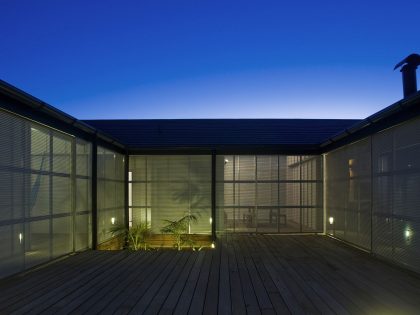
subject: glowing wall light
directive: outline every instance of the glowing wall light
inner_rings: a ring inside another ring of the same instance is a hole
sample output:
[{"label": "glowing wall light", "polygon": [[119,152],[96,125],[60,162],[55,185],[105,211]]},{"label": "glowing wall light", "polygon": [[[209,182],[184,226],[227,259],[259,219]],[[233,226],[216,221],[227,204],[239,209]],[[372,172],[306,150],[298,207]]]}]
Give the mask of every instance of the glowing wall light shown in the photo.
[{"label": "glowing wall light", "polygon": [[211,248],[214,249],[215,249],[215,243],[213,241],[211,244]]},{"label": "glowing wall light", "polygon": [[21,245],[23,241],[23,233],[19,233],[19,241]]},{"label": "glowing wall light", "polygon": [[333,225],[332,224],[334,223],[334,218],[333,217],[329,217],[329,224]]},{"label": "glowing wall light", "polygon": [[112,217],[111,220],[111,224],[114,225],[116,221],[115,217]]},{"label": "glowing wall light", "polygon": [[407,228],[404,233],[405,234],[405,238],[407,239],[411,238],[412,234],[412,231],[408,228]]},{"label": "glowing wall light", "polygon": [[210,216],[209,221],[209,223],[212,224],[212,218]]}]

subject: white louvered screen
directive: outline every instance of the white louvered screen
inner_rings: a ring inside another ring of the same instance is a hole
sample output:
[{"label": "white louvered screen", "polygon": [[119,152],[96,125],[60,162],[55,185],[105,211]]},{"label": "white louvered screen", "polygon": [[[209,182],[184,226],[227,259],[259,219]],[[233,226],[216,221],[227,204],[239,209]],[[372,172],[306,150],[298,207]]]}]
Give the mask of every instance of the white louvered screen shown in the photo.
[{"label": "white louvered screen", "polygon": [[[85,248],[90,246],[88,239],[89,230],[88,223],[90,219],[91,197],[87,190],[90,189],[90,170],[75,176],[74,163],[79,164],[74,158],[74,148],[75,138],[65,134],[4,111],[0,109],[0,240],[0,277],[18,272],[62,255],[67,254],[77,249]],[[91,156],[89,148],[85,153],[85,169],[90,163]],[[75,238],[73,231],[80,235],[79,226],[83,226],[83,240]],[[73,217],[77,208],[77,223],[74,227]],[[90,144],[82,144],[90,148]]]},{"label": "white louvered screen", "polygon": [[185,155],[157,156],[149,155],[147,156],[130,156],[130,175],[129,190],[131,190],[131,210],[133,222],[146,221],[150,224],[153,232],[160,233],[160,229],[165,225],[165,220],[178,220],[189,213],[197,216],[198,222],[190,225],[190,233],[203,234],[211,234],[211,155]]},{"label": "white louvered screen", "polygon": [[[420,242],[418,236],[420,229],[420,161],[420,119],[414,119],[371,136],[353,144],[348,145],[326,154],[327,208],[327,233],[367,249],[371,249],[373,253],[420,272]],[[333,223],[328,222],[329,217],[333,218]]]},{"label": "white louvered screen", "polygon": [[[332,235],[369,250],[371,246],[371,153],[371,148],[370,137],[352,144],[348,145],[326,154],[327,192],[326,190],[327,218],[327,232]],[[333,218],[331,224],[329,218]]]},{"label": "white louvered screen", "polygon": [[97,153],[97,219],[98,243],[102,243],[112,238],[111,228],[115,225],[124,225],[124,202],[125,198],[124,189],[125,185],[124,180],[124,157],[123,155],[108,149],[98,146]]},{"label": "white louvered screen", "polygon": [[76,204],[75,207],[75,249],[80,250],[91,247],[92,223],[91,219],[92,203],[92,196],[91,192],[92,182],[92,172],[91,168],[92,162],[92,145],[88,142],[84,141],[80,139],[76,139],[75,173]]},{"label": "white louvered screen", "polygon": [[216,208],[217,222],[216,228],[218,232],[247,232],[270,233],[310,232],[321,232],[323,222],[322,199],[322,156],[280,156],[276,155],[240,156],[217,156],[216,179]]},{"label": "white louvered screen", "polygon": [[415,119],[377,134],[373,136],[373,168],[374,172],[373,209],[373,252],[419,272],[420,270],[420,181],[420,119]]}]

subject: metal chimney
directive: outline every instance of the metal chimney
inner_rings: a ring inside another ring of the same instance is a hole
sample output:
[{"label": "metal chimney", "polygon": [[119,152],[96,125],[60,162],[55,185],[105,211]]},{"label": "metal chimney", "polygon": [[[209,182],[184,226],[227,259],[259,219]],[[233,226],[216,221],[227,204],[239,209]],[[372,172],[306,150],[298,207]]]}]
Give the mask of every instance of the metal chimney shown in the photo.
[{"label": "metal chimney", "polygon": [[417,92],[417,87],[416,70],[420,63],[420,55],[416,54],[411,54],[404,59],[395,66],[394,70],[402,66],[401,70],[400,70],[402,74],[403,84],[404,98],[406,98],[413,94]]}]

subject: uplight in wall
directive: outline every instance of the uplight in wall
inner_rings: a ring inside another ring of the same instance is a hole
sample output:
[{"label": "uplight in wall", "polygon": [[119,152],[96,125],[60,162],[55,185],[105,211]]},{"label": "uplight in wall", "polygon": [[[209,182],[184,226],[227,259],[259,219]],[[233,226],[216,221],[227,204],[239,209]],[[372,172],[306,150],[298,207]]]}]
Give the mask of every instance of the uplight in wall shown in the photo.
[{"label": "uplight in wall", "polygon": [[211,248],[214,249],[215,249],[215,243],[213,241],[211,244]]},{"label": "uplight in wall", "polygon": [[334,222],[334,218],[333,217],[329,217],[329,223],[332,225]]},{"label": "uplight in wall", "polygon": [[19,243],[22,244],[23,240],[23,233],[19,233]]},{"label": "uplight in wall", "polygon": [[114,225],[116,220],[115,217],[112,217],[111,220],[111,224]]},{"label": "uplight in wall", "polygon": [[212,224],[212,218],[210,216],[209,221],[209,223]]},{"label": "uplight in wall", "polygon": [[406,229],[404,235],[405,233],[405,238],[408,239],[412,236],[412,231],[410,229]]}]

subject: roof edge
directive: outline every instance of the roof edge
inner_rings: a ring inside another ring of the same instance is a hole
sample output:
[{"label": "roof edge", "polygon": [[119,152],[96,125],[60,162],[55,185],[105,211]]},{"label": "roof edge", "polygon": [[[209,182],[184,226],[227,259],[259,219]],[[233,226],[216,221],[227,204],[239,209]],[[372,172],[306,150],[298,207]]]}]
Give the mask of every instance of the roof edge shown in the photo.
[{"label": "roof edge", "polygon": [[0,79],[0,93],[1,93],[33,109],[40,111],[47,116],[58,120],[63,123],[71,126],[83,132],[91,135],[100,137],[103,140],[115,146],[125,149],[126,146],[113,137],[79,119],[76,118],[60,110],[53,106],[48,104],[24,91]]},{"label": "roof edge", "polygon": [[[398,101],[371,115],[350,127],[324,141],[324,142],[320,144],[320,148],[327,152],[330,147],[351,137],[361,134],[368,129],[378,125],[394,116],[413,109],[413,107],[420,104],[420,90],[417,93],[407,98]],[[391,127],[391,125],[385,125],[381,130]],[[420,115],[420,112],[416,114],[416,115]],[[413,118],[415,117],[413,114]]]}]

